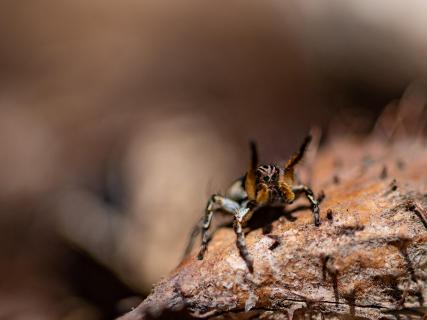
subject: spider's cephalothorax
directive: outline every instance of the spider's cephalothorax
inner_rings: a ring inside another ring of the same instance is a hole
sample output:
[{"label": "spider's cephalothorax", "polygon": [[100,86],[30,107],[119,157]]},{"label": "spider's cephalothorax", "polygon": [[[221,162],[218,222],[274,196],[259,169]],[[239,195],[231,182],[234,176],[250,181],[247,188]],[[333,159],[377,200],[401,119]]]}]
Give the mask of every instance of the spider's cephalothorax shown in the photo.
[{"label": "spider's cephalothorax", "polygon": [[287,202],[286,195],[287,194],[283,194],[281,187],[282,181],[285,176],[285,170],[274,165],[262,165],[257,168],[255,174],[256,196],[255,200],[258,205],[269,204],[279,204]]},{"label": "spider's cephalothorax", "polygon": [[232,214],[234,217],[234,222],[233,226],[237,237],[236,242],[240,255],[245,261],[250,272],[253,272],[253,261],[247,250],[243,229],[246,224],[251,217],[255,209],[263,206],[278,205],[283,206],[293,202],[299,195],[304,194],[310,202],[314,218],[314,224],[319,227],[320,223],[318,202],[310,188],[304,185],[294,185],[295,181],[294,166],[302,159],[306,149],[311,140],[311,136],[307,136],[300,148],[283,167],[272,165],[258,165],[258,156],[255,144],[251,142],[251,158],[248,172],[241,178],[235,181],[226,192],[225,196],[218,194],[212,195],[207,204],[204,216],[198,225],[194,229],[187,247],[186,254],[190,251],[195,236],[202,230],[202,242],[198,257],[201,261],[207,248],[207,244],[209,239],[208,230],[210,226],[213,215],[216,211],[220,211]]}]

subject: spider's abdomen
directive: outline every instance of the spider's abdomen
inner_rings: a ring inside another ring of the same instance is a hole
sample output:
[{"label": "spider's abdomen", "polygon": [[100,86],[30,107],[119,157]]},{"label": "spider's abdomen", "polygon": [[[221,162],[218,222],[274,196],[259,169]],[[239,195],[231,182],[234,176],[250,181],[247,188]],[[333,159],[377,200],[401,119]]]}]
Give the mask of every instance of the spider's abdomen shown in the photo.
[{"label": "spider's abdomen", "polygon": [[244,187],[244,181],[245,177],[241,177],[233,182],[226,192],[226,196],[231,199],[240,203],[242,200],[246,200],[247,198],[248,197]]}]

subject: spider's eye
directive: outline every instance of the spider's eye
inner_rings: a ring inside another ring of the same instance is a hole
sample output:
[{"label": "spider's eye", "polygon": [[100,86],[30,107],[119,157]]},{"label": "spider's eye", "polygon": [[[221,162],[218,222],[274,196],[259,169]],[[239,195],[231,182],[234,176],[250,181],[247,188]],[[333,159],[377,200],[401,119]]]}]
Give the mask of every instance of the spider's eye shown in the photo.
[{"label": "spider's eye", "polygon": [[273,181],[277,180],[278,176],[277,173],[275,173],[272,175],[272,179]]},{"label": "spider's eye", "polygon": [[270,177],[268,176],[264,176],[263,178],[264,182],[269,182],[270,181]]}]

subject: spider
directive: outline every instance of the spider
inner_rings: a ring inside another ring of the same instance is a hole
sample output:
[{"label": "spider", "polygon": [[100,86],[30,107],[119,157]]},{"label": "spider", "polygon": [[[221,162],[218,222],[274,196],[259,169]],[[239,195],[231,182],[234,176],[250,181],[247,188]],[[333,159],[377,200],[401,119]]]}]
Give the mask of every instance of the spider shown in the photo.
[{"label": "spider", "polygon": [[251,155],[249,168],[246,174],[242,177],[236,180],[229,188],[224,196],[220,194],[213,194],[208,201],[206,207],[204,216],[198,224],[194,228],[185,254],[190,252],[194,239],[201,230],[201,236],[202,240],[200,250],[197,257],[202,260],[206,251],[209,238],[208,232],[214,213],[220,211],[234,215],[233,228],[236,234],[236,245],[242,258],[245,262],[249,271],[253,273],[253,260],[249,254],[246,245],[243,229],[251,218],[256,209],[265,206],[284,206],[291,203],[303,193],[310,203],[314,219],[315,226],[320,226],[319,207],[319,200],[316,199],[311,188],[305,185],[294,185],[295,179],[294,167],[300,162],[311,140],[311,135],[308,135],[298,150],[288,161],[284,167],[273,165],[259,165],[257,149],[254,142],[250,142],[250,149]]}]

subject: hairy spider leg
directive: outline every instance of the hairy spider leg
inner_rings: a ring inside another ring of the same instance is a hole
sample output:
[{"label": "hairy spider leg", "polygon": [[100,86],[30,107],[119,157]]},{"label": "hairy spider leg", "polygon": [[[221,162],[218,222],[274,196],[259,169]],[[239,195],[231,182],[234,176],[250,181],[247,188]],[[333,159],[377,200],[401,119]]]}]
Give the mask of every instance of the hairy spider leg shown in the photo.
[{"label": "hairy spider leg", "polygon": [[[188,239],[187,245],[181,260],[185,258],[188,254],[190,254],[194,245],[195,240],[200,233],[203,227],[203,225],[204,217],[202,217],[193,227],[192,231]],[[226,227],[230,225],[230,221],[224,221],[226,222],[220,224],[216,226],[214,231],[222,227]],[[210,238],[212,234],[212,231],[208,238],[208,243],[210,240]]]},{"label": "hairy spider leg", "polygon": [[295,180],[295,176],[294,167],[300,162],[304,155],[306,151],[308,146],[312,139],[311,135],[308,135],[302,144],[299,149],[289,160],[285,166],[283,178],[279,183],[280,189],[289,203],[293,202],[296,197],[300,196],[303,192],[311,204],[311,206],[314,218],[314,223],[317,227],[320,225],[319,202],[314,196],[313,191],[308,187],[304,185],[292,186]]},{"label": "hairy spider leg", "polygon": [[235,201],[220,195],[214,194],[209,200],[205,210],[205,214],[203,219],[202,232],[202,241],[200,250],[198,255],[198,259],[202,260],[205,252],[207,248],[207,244],[209,240],[209,236],[208,231],[212,220],[213,214],[217,211],[224,211],[231,214],[235,215],[235,213],[241,206]]},{"label": "hairy spider leg", "polygon": [[249,168],[245,178],[245,189],[249,199],[251,200],[255,200],[256,198],[256,171],[258,164],[258,155],[257,148],[255,142],[251,141],[250,144],[250,148],[251,154]]},{"label": "hairy spider leg", "polygon": [[[244,188],[244,177],[241,177],[233,182],[229,189],[227,191],[225,197],[240,203],[243,200],[247,199],[247,194]],[[196,238],[202,230],[203,226],[204,217],[202,217],[194,226],[188,240],[187,246],[183,254],[183,258],[187,256],[191,251],[193,247]]]},{"label": "hairy spider leg", "polygon": [[194,226],[191,233],[185,250],[183,256],[183,258],[187,256],[191,251],[193,247],[195,239],[199,234],[203,226],[204,217],[202,217]]},{"label": "hairy spider leg", "polygon": [[304,140],[298,151],[293,155],[292,156],[285,165],[284,172],[284,181],[289,185],[293,185],[295,178],[295,172],[294,168],[302,159],[306,151],[308,146],[312,139],[311,135],[308,135]]},{"label": "hairy spider leg", "polygon": [[320,225],[319,201],[314,197],[313,191],[308,187],[304,185],[298,185],[300,186],[296,186],[292,187],[292,190],[296,197],[300,196],[303,193],[309,201],[310,202],[313,214],[315,227]]},{"label": "hairy spider leg", "polygon": [[236,246],[238,247],[240,256],[242,257],[246,264],[250,273],[253,273],[253,260],[249,253],[246,245],[245,236],[243,231],[243,227],[247,224],[246,223],[251,217],[253,213],[253,209],[247,208],[242,208],[235,212],[235,218],[233,226],[234,230],[236,234]]},{"label": "hairy spider leg", "polygon": [[306,136],[302,144],[297,152],[290,158],[285,166],[285,169],[292,168],[297,164],[300,162],[304,155],[308,146],[312,139],[312,137],[310,134]]}]

